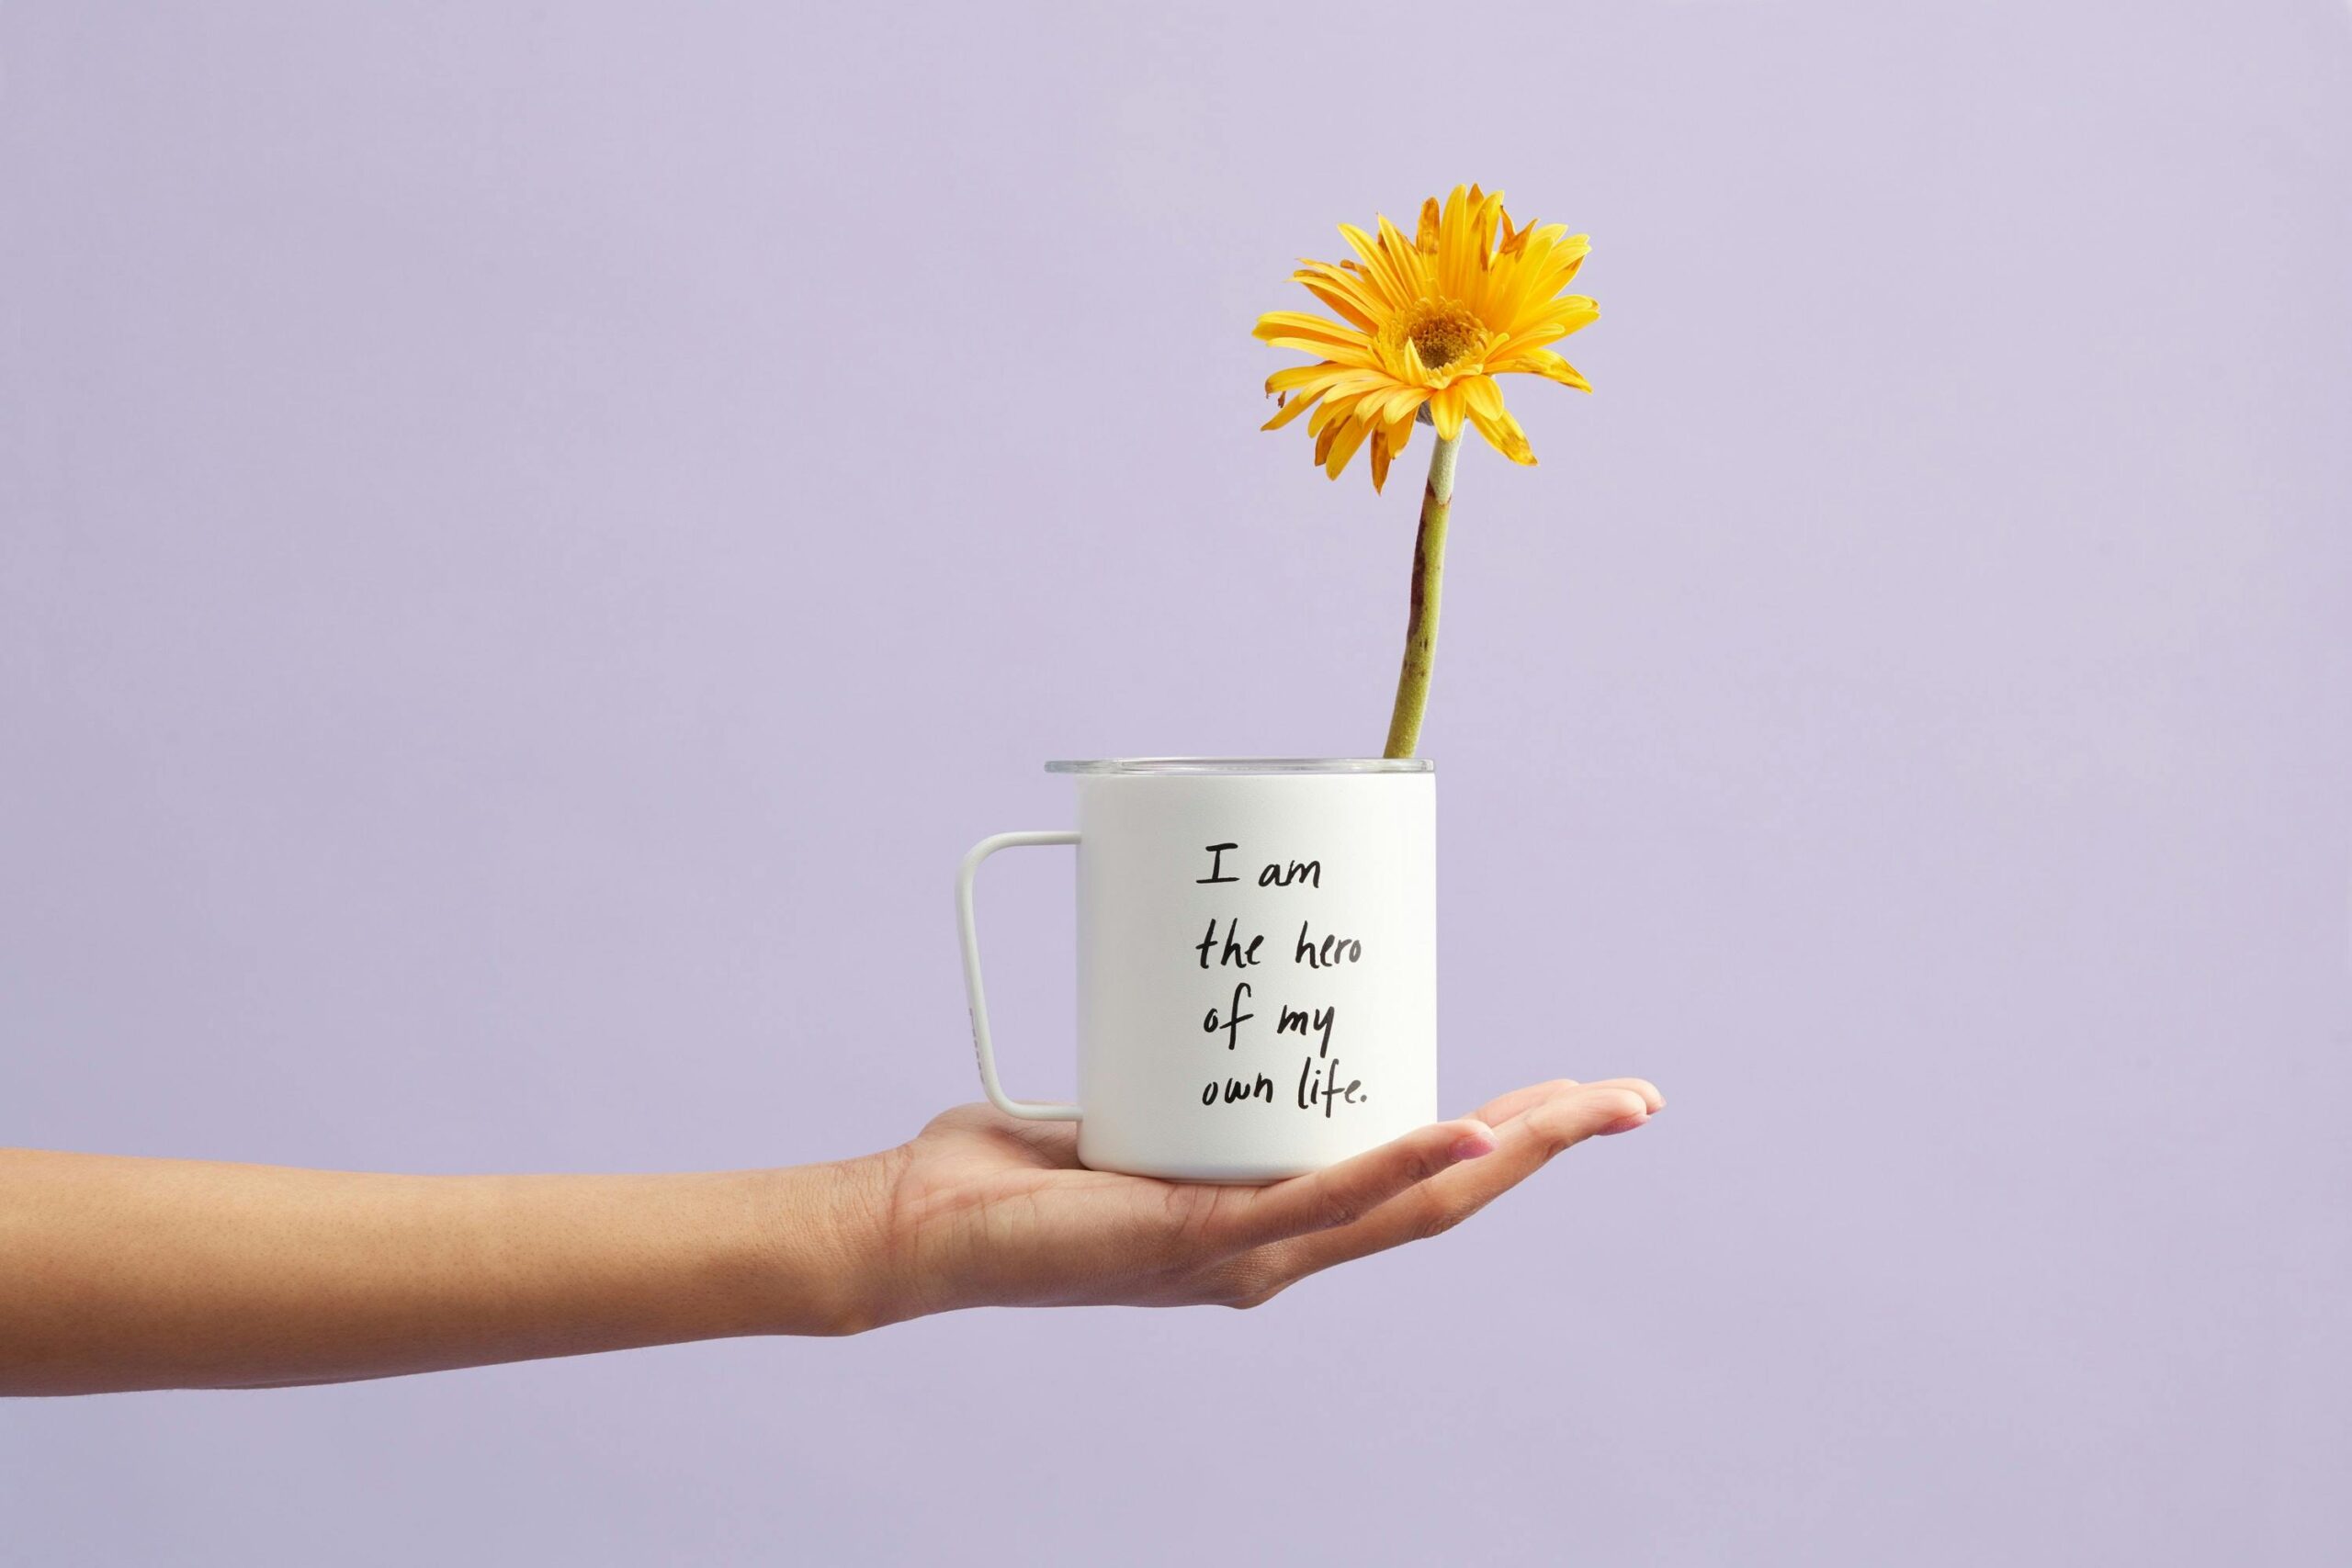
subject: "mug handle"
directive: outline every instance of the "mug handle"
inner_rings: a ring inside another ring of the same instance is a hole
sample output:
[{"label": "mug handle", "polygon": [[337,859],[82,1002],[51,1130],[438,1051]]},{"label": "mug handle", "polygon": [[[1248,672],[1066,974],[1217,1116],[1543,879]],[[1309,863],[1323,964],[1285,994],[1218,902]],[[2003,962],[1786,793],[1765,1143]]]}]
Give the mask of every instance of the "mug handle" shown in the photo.
[{"label": "mug handle", "polygon": [[973,905],[974,878],[982,862],[999,850],[1014,847],[1078,844],[1080,836],[1076,831],[1020,831],[993,835],[976,844],[960,863],[956,886],[957,914],[971,1030],[979,1075],[989,1100],[1003,1112],[1020,1118],[1050,1121],[1077,1121],[1082,1113],[1079,1105],[1016,1100],[1003,1093],[994,1061],[983,989]]}]

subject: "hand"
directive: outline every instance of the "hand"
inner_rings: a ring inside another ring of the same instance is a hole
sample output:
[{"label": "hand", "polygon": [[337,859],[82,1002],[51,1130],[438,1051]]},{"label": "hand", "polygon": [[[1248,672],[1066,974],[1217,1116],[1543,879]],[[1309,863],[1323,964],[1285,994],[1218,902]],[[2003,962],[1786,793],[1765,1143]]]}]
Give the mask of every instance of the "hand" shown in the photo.
[{"label": "hand", "polygon": [[1446,1231],[1588,1136],[1631,1131],[1664,1107],[1663,1096],[1645,1080],[1624,1078],[1585,1084],[1561,1080],[1513,1090],[1467,1118],[1430,1125],[1321,1172],[1261,1187],[1176,1183],[1080,1168],[1072,1124],[1017,1120],[977,1103],[939,1115],[911,1142],[846,1168],[873,1209],[881,1273],[870,1321],[888,1322],[964,1306],[1027,1304],[1256,1305],[1319,1269]]}]

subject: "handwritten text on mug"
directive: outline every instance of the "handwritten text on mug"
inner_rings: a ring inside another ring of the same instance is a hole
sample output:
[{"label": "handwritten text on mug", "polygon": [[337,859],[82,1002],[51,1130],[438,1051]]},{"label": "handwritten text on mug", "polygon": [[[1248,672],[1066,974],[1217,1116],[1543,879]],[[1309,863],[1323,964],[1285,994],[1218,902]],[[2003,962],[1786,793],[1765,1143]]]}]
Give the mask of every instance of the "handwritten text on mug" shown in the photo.
[{"label": "handwritten text on mug", "polygon": [[[1274,1035],[1294,1034],[1315,1046],[1302,1060],[1291,1108],[1330,1117],[1339,1105],[1364,1104],[1369,1099],[1361,1079],[1340,1079],[1339,1059],[1330,1055],[1338,1009],[1335,1004],[1294,1008],[1283,1001],[1272,1016]],[[1238,915],[1220,919],[1214,918],[1193,950],[1201,970],[1248,972],[1282,954],[1265,953],[1266,933],[1242,934]],[[1311,919],[1302,919],[1289,950],[1291,973],[1327,970],[1361,963],[1365,955],[1362,941],[1342,933],[1314,931]],[[1253,980],[1235,977],[1229,994],[1207,1010],[1201,1027],[1231,1052],[1242,1045],[1242,1025],[1265,1020],[1249,1007],[1257,991]],[[1261,1071],[1248,1078],[1228,1075],[1206,1082],[1201,1092],[1202,1104],[1277,1103],[1275,1080]],[[1319,860],[1266,862],[1252,880],[1258,888],[1321,888],[1324,867]],[[1209,858],[1208,874],[1196,878],[1196,884],[1248,886],[1244,877],[1227,872],[1225,855],[1241,847],[1235,841],[1204,845]]]}]

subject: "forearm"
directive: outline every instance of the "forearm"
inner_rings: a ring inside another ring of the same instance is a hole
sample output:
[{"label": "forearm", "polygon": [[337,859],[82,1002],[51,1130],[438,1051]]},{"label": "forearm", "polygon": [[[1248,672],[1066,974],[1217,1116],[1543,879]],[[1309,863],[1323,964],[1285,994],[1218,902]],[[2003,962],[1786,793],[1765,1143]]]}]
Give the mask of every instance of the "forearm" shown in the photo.
[{"label": "forearm", "polygon": [[744,1334],[844,1332],[869,1321],[870,1253],[842,1167],[688,1175],[408,1177],[0,1149],[0,1393],[60,1393],[141,1388],[255,1386],[373,1377]]}]

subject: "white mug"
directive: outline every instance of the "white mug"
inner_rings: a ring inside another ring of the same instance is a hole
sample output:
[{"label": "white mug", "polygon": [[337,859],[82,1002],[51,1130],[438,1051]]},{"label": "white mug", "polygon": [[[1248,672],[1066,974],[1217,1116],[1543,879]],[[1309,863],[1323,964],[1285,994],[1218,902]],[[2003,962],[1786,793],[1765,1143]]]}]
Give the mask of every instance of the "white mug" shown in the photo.
[{"label": "white mug", "polygon": [[[1079,1121],[1078,1156],[1087,1168],[1178,1179],[1253,1184],[1318,1169],[1436,1120],[1434,774],[1426,760],[1140,759],[1047,764],[1076,778],[1077,830],[1003,833],[981,840],[962,862],[957,883],[958,918],[976,1056],[989,1100],[1013,1117]],[[974,874],[988,856],[1009,846],[1076,845],[1079,1103],[1017,1101],[1001,1090],[989,1028],[973,913]]]}]

